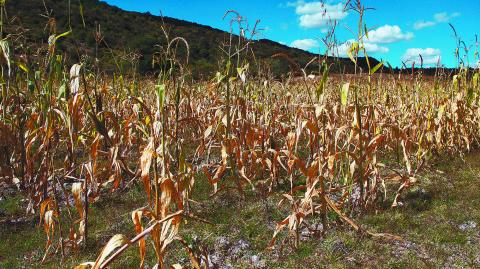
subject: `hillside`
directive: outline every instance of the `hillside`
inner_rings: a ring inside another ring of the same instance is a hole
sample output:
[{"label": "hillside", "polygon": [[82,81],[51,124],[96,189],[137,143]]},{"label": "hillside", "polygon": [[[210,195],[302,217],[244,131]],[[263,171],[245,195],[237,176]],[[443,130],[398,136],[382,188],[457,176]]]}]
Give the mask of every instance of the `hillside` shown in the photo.
[{"label": "hillside", "polygon": [[[190,67],[195,76],[210,75],[218,68],[225,56],[219,47],[229,39],[229,33],[207,26],[167,17],[154,16],[148,13],[129,12],[97,0],[82,0],[84,20],[82,20],[80,1],[72,1],[69,10],[69,1],[59,0],[45,0],[45,7],[41,0],[23,0],[21,1],[8,1],[6,9],[10,22],[6,30],[11,33],[17,33],[20,29],[24,30],[24,36],[27,44],[47,44],[50,33],[62,33],[69,30],[69,12],[70,14],[70,23],[73,33],[61,41],[60,46],[65,51],[70,63],[78,62],[80,57],[93,56],[95,44],[95,23],[99,23],[104,42],[100,44],[99,51],[100,64],[103,70],[111,70],[115,67],[110,47],[118,57],[117,61],[122,67],[122,58],[125,68],[132,63],[133,55],[138,55],[138,69],[143,73],[152,72],[152,55],[159,50],[158,45],[165,44],[165,38],[161,28],[163,21],[171,37],[179,36],[183,37],[188,41],[190,48]],[[255,54],[255,60],[261,63],[268,62],[273,74],[278,75],[292,70],[288,61],[280,58],[272,59],[271,56],[279,53],[288,55],[298,66],[303,66],[317,55],[298,49],[289,47],[270,40],[261,39],[252,44],[252,49]],[[349,59],[336,59],[335,72],[353,72],[354,67]],[[366,68],[365,60],[360,58],[359,63],[360,67]],[[185,50],[180,49],[180,57],[185,57]],[[318,70],[318,66],[311,65],[311,71]],[[371,59],[371,64],[375,65],[378,61]],[[49,21],[48,17],[56,19]]]}]

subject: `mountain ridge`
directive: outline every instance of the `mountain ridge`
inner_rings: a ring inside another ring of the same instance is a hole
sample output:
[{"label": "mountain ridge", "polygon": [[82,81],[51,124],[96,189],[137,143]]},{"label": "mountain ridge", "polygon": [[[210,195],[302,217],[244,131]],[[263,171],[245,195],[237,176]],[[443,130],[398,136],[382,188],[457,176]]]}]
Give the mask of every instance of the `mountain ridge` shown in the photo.
[{"label": "mountain ridge", "polygon": [[[171,36],[180,36],[186,39],[190,46],[189,61],[191,70],[196,77],[210,76],[222,67],[222,61],[225,57],[220,50],[220,45],[230,36],[228,32],[206,25],[165,16],[156,16],[146,12],[127,11],[99,0],[92,0],[72,1],[68,6],[68,1],[60,0],[45,0],[43,5],[42,1],[34,0],[24,0],[20,1],[8,1],[6,6],[10,19],[15,18],[15,22],[23,28],[28,29],[25,33],[27,41],[36,44],[48,43],[48,36],[47,29],[59,33],[67,31],[72,28],[72,34],[60,43],[60,48],[70,57],[70,61],[76,62],[86,55],[92,55],[95,44],[94,32],[96,23],[100,25],[105,43],[99,44],[98,53],[102,67],[106,70],[113,70],[117,64],[112,57],[112,51],[119,54],[125,53],[125,65],[133,64],[132,55],[139,56],[137,69],[142,73],[156,72],[152,65],[152,61],[157,49],[156,45],[165,44],[166,39],[161,30],[163,24],[169,29]],[[252,44],[252,50],[255,54],[255,58],[250,60],[262,62],[269,66],[271,74],[280,75],[292,71],[292,62],[296,63],[297,69],[304,66],[318,55],[301,49],[290,47],[268,39],[257,39]],[[347,58],[335,58],[329,57],[327,61],[333,65],[332,72],[339,72],[352,73],[355,65]],[[308,68],[308,72],[319,72],[318,60]],[[364,58],[360,58],[358,62],[359,67],[365,70],[368,68]],[[272,55],[288,55],[288,61],[280,57],[272,58]],[[379,62],[373,58],[369,58],[372,67]],[[182,47],[179,51],[181,57],[185,56],[186,51]],[[53,22],[47,18],[54,18]]]}]

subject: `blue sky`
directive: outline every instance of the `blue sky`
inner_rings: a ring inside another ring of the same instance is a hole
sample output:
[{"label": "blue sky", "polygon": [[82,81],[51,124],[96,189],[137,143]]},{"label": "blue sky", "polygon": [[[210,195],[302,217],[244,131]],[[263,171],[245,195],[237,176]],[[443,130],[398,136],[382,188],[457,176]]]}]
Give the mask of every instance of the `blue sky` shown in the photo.
[{"label": "blue sky", "polygon": [[[370,56],[387,61],[393,66],[401,66],[404,60],[409,66],[414,60],[418,65],[420,61],[418,54],[422,55],[425,65],[434,66],[439,61],[444,65],[450,67],[456,66],[456,61],[454,56],[455,40],[448,23],[453,24],[461,38],[468,46],[472,46],[469,59],[472,66],[475,61],[473,55],[475,44],[475,34],[480,35],[480,0],[363,0],[362,5],[376,9],[367,11],[364,20],[369,29],[369,40],[366,40],[366,48]],[[224,30],[229,30],[229,21],[221,19],[228,9],[235,9],[253,25],[257,19],[261,21],[259,27],[263,29],[261,37],[314,52],[324,53],[325,49],[321,41],[330,21],[335,19],[338,23],[336,34],[338,42],[338,53],[343,56],[354,36],[349,29],[357,29],[358,16],[356,12],[343,10],[345,1],[327,0],[322,3],[318,1],[246,0],[212,0],[208,1],[190,0],[105,0],[110,4],[132,11],[149,12],[158,16],[161,10],[163,15],[207,25]]]}]

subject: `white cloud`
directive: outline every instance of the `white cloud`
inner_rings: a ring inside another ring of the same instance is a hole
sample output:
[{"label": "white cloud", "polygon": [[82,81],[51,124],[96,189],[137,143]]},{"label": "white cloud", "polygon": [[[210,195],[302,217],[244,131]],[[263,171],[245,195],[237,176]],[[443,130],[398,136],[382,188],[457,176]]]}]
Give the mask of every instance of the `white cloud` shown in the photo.
[{"label": "white cloud", "polygon": [[392,25],[385,25],[373,30],[369,31],[368,34],[368,41],[371,43],[391,43],[403,40],[409,40],[413,38],[414,37],[413,33],[408,32],[406,33],[402,32],[401,28],[399,26],[395,25],[391,26]]},{"label": "white cloud", "polygon": [[[371,54],[378,53],[387,53],[389,52],[389,48],[373,43],[368,42],[364,42],[365,50],[366,48],[367,53]],[[351,39],[339,45],[336,48],[332,54],[337,55],[337,50],[338,52],[338,56],[345,57],[347,56],[347,52],[351,46],[351,44],[356,41],[352,39]]]},{"label": "white cloud", "polygon": [[418,21],[414,23],[414,29],[418,30],[421,29],[434,26],[435,24],[436,26],[436,23],[432,21]]},{"label": "white cloud", "polygon": [[310,2],[308,3],[300,3],[300,4],[296,6],[296,13],[299,14],[312,14],[330,12],[333,14],[337,14],[344,13],[343,9],[344,7],[342,3],[340,3],[333,5],[321,2]]},{"label": "white cloud", "polygon": [[300,40],[296,40],[291,43],[291,47],[292,47],[304,50],[309,50],[317,48],[320,46],[318,41],[313,39],[302,39]]},{"label": "white cloud", "polygon": [[296,2],[288,2],[285,6],[295,7],[296,14],[300,16],[300,26],[306,28],[325,28],[330,22],[334,21],[338,21],[343,19],[349,15],[344,9],[344,4],[340,2],[336,4],[324,3],[319,1],[311,2],[298,1]]},{"label": "white cloud", "polygon": [[433,20],[427,21],[419,21],[415,22],[414,27],[417,30],[437,25],[439,23],[446,23],[450,21],[452,19],[456,17],[459,17],[461,14],[457,12],[454,12],[450,14],[446,12],[440,12],[442,13],[437,13],[433,15]]},{"label": "white cloud", "polygon": [[426,65],[435,65],[441,61],[441,51],[440,49],[430,48],[409,48],[405,53],[402,58],[402,61],[407,62],[414,62],[419,65],[421,64],[421,61],[420,54],[423,59],[423,64]]},{"label": "white cloud", "polygon": [[456,12],[455,12],[451,14],[445,13],[447,12],[441,12],[443,13],[438,13],[434,15],[434,17],[435,21],[440,22],[448,22],[453,18],[460,16],[460,13]]},{"label": "white cloud", "polygon": [[306,3],[302,0],[298,0],[294,2],[290,2],[290,1],[285,4],[282,5],[285,7],[296,7],[300,5]]},{"label": "white cloud", "polygon": [[347,56],[347,52],[350,47],[351,43],[350,44],[348,40],[347,42],[346,42],[335,47],[329,54],[334,56],[345,57]]},{"label": "white cloud", "polygon": [[389,52],[389,48],[382,46],[379,45],[374,43],[370,43],[366,42],[367,43],[364,43],[365,48],[368,54],[369,53],[387,53]]}]

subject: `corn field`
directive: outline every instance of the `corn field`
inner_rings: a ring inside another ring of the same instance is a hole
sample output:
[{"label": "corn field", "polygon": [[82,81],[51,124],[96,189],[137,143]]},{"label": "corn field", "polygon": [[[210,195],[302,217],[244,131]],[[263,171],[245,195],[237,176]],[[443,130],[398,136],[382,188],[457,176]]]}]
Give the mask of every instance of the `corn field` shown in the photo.
[{"label": "corn field", "polygon": [[[98,250],[98,259],[80,264],[75,268],[107,268],[128,248],[138,248],[142,269],[147,249],[154,251],[158,268],[209,268],[208,259],[189,245],[180,233],[184,219],[197,214],[191,207],[193,190],[200,179],[209,181],[211,197],[230,189],[244,196],[250,192],[265,201],[270,197],[281,197],[277,207],[288,209],[288,214],[278,221],[267,248],[299,248],[300,232],[305,226],[313,233],[329,233],[329,227],[341,222],[363,235],[401,241],[395,234],[373,233],[354,222],[356,216],[379,209],[379,204],[388,201],[393,208],[401,202],[403,193],[419,181],[418,174],[436,158],[445,154],[460,156],[478,146],[480,137],[480,103],[479,70],[460,66],[454,74],[447,74],[439,67],[436,77],[425,77],[421,71],[404,69],[399,73],[390,72],[383,62],[355,75],[329,73],[329,63],[321,56],[311,61],[319,63],[321,72],[317,79],[310,79],[302,68],[282,81],[271,77],[266,67],[263,72],[251,72],[255,63],[245,60],[251,40],[242,35],[230,35],[222,68],[210,80],[194,81],[189,79],[188,57],[176,55],[179,48],[188,51],[188,41],[180,37],[170,37],[165,30],[167,43],[159,46],[154,65],[158,67],[158,76],[146,77],[134,72],[127,74],[117,70],[111,75],[101,71],[94,55],[86,56],[73,66],[56,46],[71,34],[50,32],[49,43],[32,54],[23,49],[21,37],[9,34],[0,41],[1,58],[0,154],[1,180],[19,189],[29,197],[28,214],[37,216],[46,237],[43,260],[80,251],[89,244],[89,208],[107,193],[115,193],[137,183],[142,184],[148,203],[129,213],[137,236],[131,238],[115,233],[105,246]],[[168,264],[167,260],[172,242],[180,243],[191,260],[188,264]],[[349,55],[354,65],[359,55],[368,56],[361,40],[365,30],[360,26],[358,42],[352,45]],[[311,219],[321,218],[322,229],[312,228]],[[95,34],[97,43],[103,42],[99,26]],[[234,24],[240,15],[230,11]]]}]

